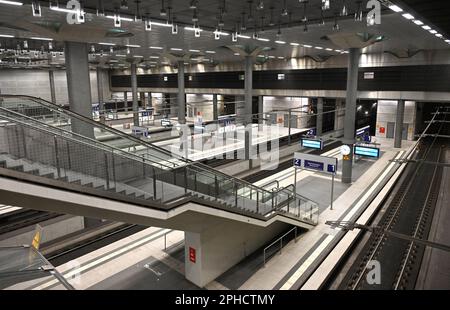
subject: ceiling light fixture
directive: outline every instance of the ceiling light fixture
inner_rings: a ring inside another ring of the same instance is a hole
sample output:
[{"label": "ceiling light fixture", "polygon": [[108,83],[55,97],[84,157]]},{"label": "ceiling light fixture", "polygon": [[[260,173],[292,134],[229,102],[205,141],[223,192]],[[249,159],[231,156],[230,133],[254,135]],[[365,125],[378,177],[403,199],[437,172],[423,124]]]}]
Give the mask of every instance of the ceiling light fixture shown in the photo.
[{"label": "ceiling light fixture", "polygon": [[277,40],[276,42],[275,40],[275,43],[280,44],[286,44],[286,42],[285,41],[281,41]]},{"label": "ceiling light fixture", "polygon": [[0,4],[5,4],[17,6],[22,6],[23,4],[22,2],[12,1],[8,1],[0,0]]},{"label": "ceiling light fixture", "polygon": [[31,37],[31,39],[36,40],[50,41],[54,41],[53,40],[52,38],[38,37]]},{"label": "ceiling light fixture", "polygon": [[167,12],[165,7],[164,0],[161,0],[161,5],[160,16],[164,17],[167,16]]},{"label": "ceiling light fixture", "polygon": [[391,5],[388,6],[390,10],[391,9],[393,11],[399,13],[397,12],[402,12],[403,10],[403,9],[396,5],[391,4]]},{"label": "ceiling light fixture", "polygon": [[326,10],[330,9],[330,0],[322,0],[321,10],[322,8],[322,10]]},{"label": "ceiling light fixture", "polygon": [[412,21],[417,25],[421,26],[422,25],[425,23],[421,22],[423,21],[417,20]]},{"label": "ceiling light fixture", "polygon": [[403,17],[409,20],[415,19],[414,18],[414,16],[408,13],[406,13],[402,15]]}]

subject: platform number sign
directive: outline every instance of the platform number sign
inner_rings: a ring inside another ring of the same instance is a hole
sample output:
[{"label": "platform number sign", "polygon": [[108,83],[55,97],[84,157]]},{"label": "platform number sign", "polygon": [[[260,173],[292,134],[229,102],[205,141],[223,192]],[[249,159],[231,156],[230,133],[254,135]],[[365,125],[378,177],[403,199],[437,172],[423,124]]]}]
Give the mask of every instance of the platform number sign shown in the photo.
[{"label": "platform number sign", "polygon": [[299,159],[295,158],[294,161],[294,166],[297,167],[301,167],[301,159]]}]

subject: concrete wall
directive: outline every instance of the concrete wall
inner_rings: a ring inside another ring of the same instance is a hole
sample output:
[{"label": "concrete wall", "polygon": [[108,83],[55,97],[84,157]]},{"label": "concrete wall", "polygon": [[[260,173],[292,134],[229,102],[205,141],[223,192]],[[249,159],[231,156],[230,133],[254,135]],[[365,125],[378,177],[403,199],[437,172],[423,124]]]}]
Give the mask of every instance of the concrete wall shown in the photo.
[{"label": "concrete wall", "polygon": [[[292,115],[297,117],[297,124],[292,124],[292,128],[304,128],[308,127],[310,119],[307,115],[310,107],[308,98],[296,97],[283,97],[263,96],[263,112],[268,113],[272,111],[277,110],[295,109],[298,111],[293,111]],[[284,111],[282,112],[277,112],[276,115],[277,123],[281,124],[285,124],[285,119],[288,112]]]},{"label": "concrete wall", "polygon": [[[84,218],[80,216],[76,216],[66,215],[39,223],[43,228],[41,244],[74,232],[80,230],[84,229]],[[13,246],[19,246],[31,243],[34,233],[35,226],[34,225],[0,236],[0,247]]]},{"label": "concrete wall", "polygon": [[[2,94],[24,95],[28,95],[42,98],[50,101],[51,99],[49,79],[49,74],[47,70],[6,70],[2,69],[0,72],[0,89]],[[64,70],[56,70],[54,73],[56,98],[57,104],[68,104],[68,95],[66,73]],[[90,71],[90,78],[92,97],[92,102],[97,102],[98,100],[97,82],[96,71]],[[109,87],[110,84],[108,74],[103,74],[104,95],[103,93],[104,100],[111,98],[111,93]]]},{"label": "concrete wall", "polygon": [[[377,107],[376,136],[385,138],[388,130],[388,122],[392,122],[395,123],[396,121],[397,101],[379,100]],[[415,131],[416,107],[416,102],[410,101],[406,101],[405,104],[404,120],[404,124],[408,124],[408,140],[413,140]],[[382,132],[382,128],[384,128],[384,132]]]}]

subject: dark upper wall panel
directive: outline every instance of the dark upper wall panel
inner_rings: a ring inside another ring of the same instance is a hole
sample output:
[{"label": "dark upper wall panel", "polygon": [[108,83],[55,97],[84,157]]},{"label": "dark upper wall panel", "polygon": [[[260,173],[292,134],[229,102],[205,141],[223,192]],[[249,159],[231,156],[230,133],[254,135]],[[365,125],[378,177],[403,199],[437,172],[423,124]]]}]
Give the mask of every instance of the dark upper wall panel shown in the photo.
[{"label": "dark upper wall panel", "polygon": [[[403,91],[450,92],[450,65],[437,65],[435,66],[416,66],[361,68],[359,74],[359,91]],[[253,71],[254,89],[290,89],[313,90],[346,90],[347,69],[342,68],[330,69],[290,70],[262,71]],[[185,82],[187,88],[206,88],[239,89],[244,88],[244,81],[240,78],[245,72],[208,72],[206,73],[198,73],[186,74]],[[143,88],[177,88],[177,74],[156,74],[154,75],[138,75],[138,87]],[[126,75],[112,75],[111,80],[111,88],[131,87],[130,77]],[[374,72],[374,79],[365,79],[365,72]],[[278,80],[278,74],[285,74],[285,80]]]}]

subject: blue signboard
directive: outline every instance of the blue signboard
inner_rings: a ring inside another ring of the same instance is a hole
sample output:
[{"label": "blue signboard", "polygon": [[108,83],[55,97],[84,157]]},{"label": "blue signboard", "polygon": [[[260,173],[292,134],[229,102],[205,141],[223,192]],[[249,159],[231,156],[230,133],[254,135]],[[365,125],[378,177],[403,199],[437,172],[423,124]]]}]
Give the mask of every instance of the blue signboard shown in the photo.
[{"label": "blue signboard", "polygon": [[301,167],[301,159],[294,159],[294,166],[299,167]]},{"label": "blue signboard", "polygon": [[370,127],[370,125],[359,129],[357,129],[356,134],[356,138],[358,141],[371,142]]},{"label": "blue signboard", "polygon": [[323,147],[323,143],[321,140],[313,139],[302,139],[302,146],[308,148],[316,149],[320,149],[320,151]]},{"label": "blue signboard", "polygon": [[313,161],[309,160],[305,160],[304,167],[306,169],[310,169],[320,171],[324,171],[324,163],[322,162]]},{"label": "blue signboard", "polygon": [[327,167],[327,172],[332,173],[336,173],[336,166],[334,165],[328,164]]},{"label": "blue signboard", "polygon": [[380,148],[361,146],[355,145],[354,149],[354,153],[355,155],[368,157],[375,158],[379,158],[380,156]]}]

